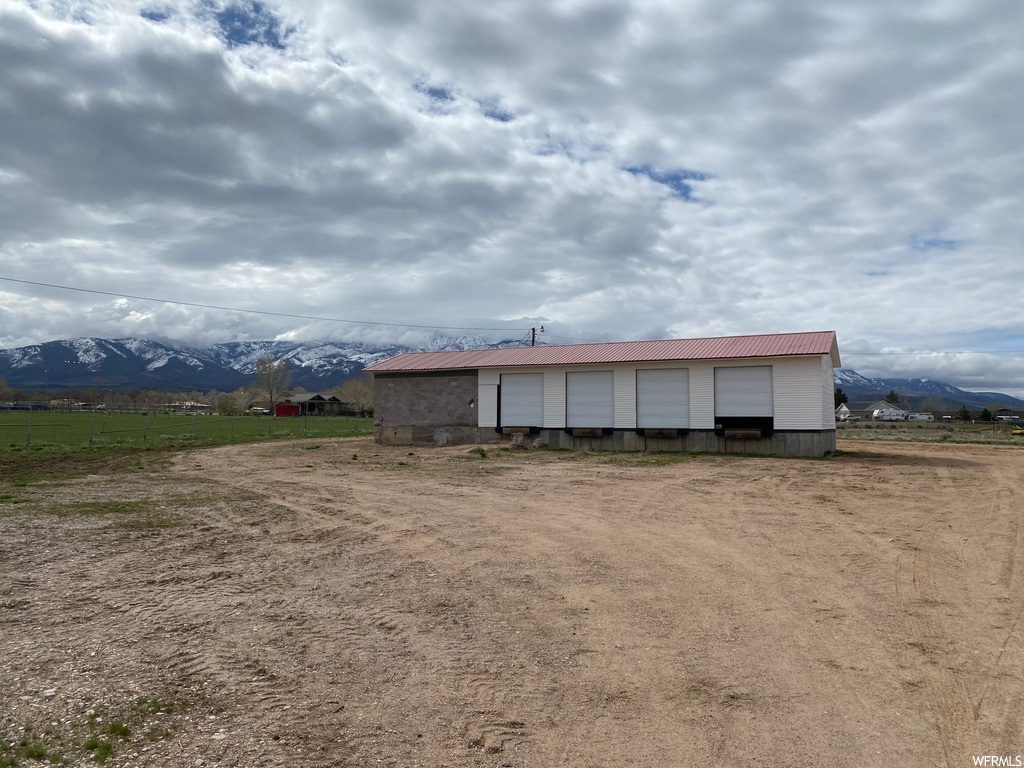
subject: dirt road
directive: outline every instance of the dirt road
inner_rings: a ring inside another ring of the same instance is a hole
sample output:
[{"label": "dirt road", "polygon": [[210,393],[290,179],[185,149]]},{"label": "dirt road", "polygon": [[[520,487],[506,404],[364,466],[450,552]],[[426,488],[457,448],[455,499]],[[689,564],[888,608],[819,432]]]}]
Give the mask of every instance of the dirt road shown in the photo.
[{"label": "dirt road", "polygon": [[1003,447],[849,442],[841,455],[822,460],[727,457],[583,456],[566,453],[387,448],[364,441],[336,440],[210,449],[183,456],[171,468],[25,486],[0,509],[0,692],[6,737],[58,741],[71,763],[92,764],[81,738],[112,721],[134,724],[131,736],[112,741],[110,765],[169,766],[727,766],[970,766],[973,756],[1024,754],[1024,450]]}]

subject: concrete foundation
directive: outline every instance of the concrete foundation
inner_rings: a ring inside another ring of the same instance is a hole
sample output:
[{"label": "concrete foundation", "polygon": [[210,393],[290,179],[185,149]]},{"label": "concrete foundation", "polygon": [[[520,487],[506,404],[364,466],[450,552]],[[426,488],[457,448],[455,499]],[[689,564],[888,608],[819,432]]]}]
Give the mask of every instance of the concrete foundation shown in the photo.
[{"label": "concrete foundation", "polygon": [[383,428],[379,425],[375,429],[375,440],[385,444],[408,445],[436,445],[520,443],[531,446],[573,450],[669,452],[708,452],[811,457],[820,457],[836,449],[836,434],[834,430],[812,431],[776,431],[771,437],[747,439],[720,437],[712,431],[694,430],[685,435],[673,437],[647,437],[630,430],[621,430],[597,437],[574,436],[562,430],[542,429],[536,434],[502,434],[491,428],[456,426],[399,426]]}]

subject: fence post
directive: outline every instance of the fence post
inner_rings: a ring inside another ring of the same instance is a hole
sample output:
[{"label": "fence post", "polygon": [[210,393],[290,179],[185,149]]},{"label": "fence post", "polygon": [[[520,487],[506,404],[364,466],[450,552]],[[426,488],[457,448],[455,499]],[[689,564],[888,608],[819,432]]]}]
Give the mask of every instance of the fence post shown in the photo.
[{"label": "fence post", "polygon": [[145,442],[147,440],[148,430],[148,415],[144,417],[144,421],[143,436]]},{"label": "fence post", "polygon": [[234,420],[233,417],[230,421],[230,434],[233,439],[234,427]]},{"label": "fence post", "polygon": [[273,417],[272,417],[268,419],[268,435],[272,434],[272,429],[271,431],[273,421]]},{"label": "fence post", "polygon": [[92,419],[90,423],[90,429],[89,444],[92,444],[93,440],[94,427],[95,419]]},{"label": "fence post", "polygon": [[306,418],[304,415],[302,418],[302,422],[301,427],[303,436],[306,432]]},{"label": "fence post", "polygon": [[26,441],[26,445],[31,445],[32,422],[30,417],[28,424],[28,428]]},{"label": "fence post", "polygon": [[195,415],[194,412],[192,416],[191,431],[191,435],[194,439],[195,431]]}]

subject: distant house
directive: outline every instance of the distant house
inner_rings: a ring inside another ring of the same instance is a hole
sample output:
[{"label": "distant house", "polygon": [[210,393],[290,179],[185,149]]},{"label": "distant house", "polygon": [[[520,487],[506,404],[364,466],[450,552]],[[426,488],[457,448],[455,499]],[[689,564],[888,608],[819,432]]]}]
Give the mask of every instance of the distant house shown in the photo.
[{"label": "distant house", "polygon": [[850,409],[847,404],[843,403],[838,406],[835,410],[837,420],[843,417],[847,416],[851,413]]},{"label": "distant house", "polygon": [[335,416],[352,413],[353,409],[350,403],[343,401],[333,394],[313,393],[294,394],[275,405],[275,416],[282,417],[327,416]]},{"label": "distant house", "polygon": [[902,418],[906,419],[908,412],[904,409],[885,400],[878,401],[868,401],[852,402],[848,403],[849,413],[866,420],[872,419],[875,411],[880,410],[898,411],[902,414]]}]

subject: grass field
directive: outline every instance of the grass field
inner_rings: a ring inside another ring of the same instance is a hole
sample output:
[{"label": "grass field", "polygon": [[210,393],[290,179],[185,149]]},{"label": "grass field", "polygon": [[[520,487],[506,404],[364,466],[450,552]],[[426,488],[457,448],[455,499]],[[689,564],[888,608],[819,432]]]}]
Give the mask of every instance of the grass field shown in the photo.
[{"label": "grass field", "polygon": [[837,439],[846,440],[965,443],[969,444],[1024,445],[1024,436],[1013,435],[1013,430],[1019,427],[1011,424],[927,423],[897,422],[863,422],[850,424],[837,424]]},{"label": "grass field", "polygon": [[30,457],[34,459],[70,454],[116,454],[148,447],[175,447],[224,444],[294,437],[337,437],[364,436],[372,433],[372,419],[352,417],[275,418],[248,416],[227,417],[162,414],[132,414],[0,412],[0,456],[7,458]]}]

